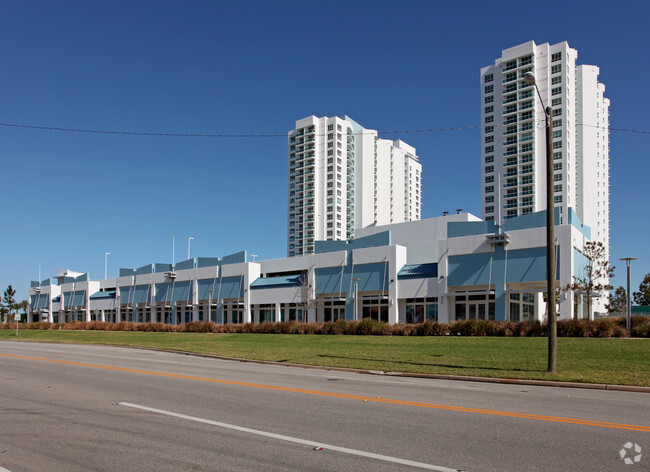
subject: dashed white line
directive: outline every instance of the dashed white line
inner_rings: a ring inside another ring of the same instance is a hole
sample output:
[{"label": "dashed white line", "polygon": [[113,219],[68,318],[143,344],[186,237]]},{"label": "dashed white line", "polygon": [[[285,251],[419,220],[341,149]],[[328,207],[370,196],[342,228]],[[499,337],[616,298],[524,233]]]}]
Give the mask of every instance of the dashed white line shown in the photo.
[{"label": "dashed white line", "polygon": [[126,402],[120,402],[119,405],[174,417],[242,432],[305,445],[317,448],[321,447],[325,449],[389,462],[418,468],[440,472],[459,472],[459,469],[453,469],[399,458],[327,444],[254,429],[182,414]]}]

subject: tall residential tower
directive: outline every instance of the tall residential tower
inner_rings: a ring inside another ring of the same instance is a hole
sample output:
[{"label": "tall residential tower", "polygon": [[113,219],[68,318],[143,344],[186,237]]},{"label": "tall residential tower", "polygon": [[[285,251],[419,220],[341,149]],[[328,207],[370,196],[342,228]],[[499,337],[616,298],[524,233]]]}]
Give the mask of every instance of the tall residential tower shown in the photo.
[{"label": "tall residential tower", "polygon": [[[605,86],[598,81],[599,67],[586,65],[576,66],[577,52],[566,43],[536,45],[531,41],[502,51],[502,55],[494,64],[481,69],[482,163],[482,215],[485,220],[493,220],[500,224],[506,219],[546,209],[546,181],[545,106],[552,106],[553,134],[553,163],[554,169],[553,188],[555,207],[559,208],[561,222],[566,224],[570,208],[574,210],[582,222],[591,228],[591,240],[603,242],[609,259],[609,99],[604,97]],[[523,75],[530,72],[534,75],[543,101],[542,106],[533,86],[524,82]]]},{"label": "tall residential tower", "polygon": [[422,168],[414,148],[399,140],[378,139],[377,131],[364,128],[347,116],[339,117],[309,117],[296,121],[296,128],[289,132],[288,230],[287,255],[292,256],[313,253],[315,240],[348,240],[354,238],[354,230],[372,225],[381,225],[421,219],[421,188]]}]

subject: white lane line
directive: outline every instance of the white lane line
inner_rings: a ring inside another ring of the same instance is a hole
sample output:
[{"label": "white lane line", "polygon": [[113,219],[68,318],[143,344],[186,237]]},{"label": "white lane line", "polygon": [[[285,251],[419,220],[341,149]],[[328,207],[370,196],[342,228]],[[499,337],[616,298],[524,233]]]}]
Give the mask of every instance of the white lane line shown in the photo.
[{"label": "white lane line", "polygon": [[12,472],[10,471],[0,466],[0,472]]},{"label": "white lane line", "polygon": [[120,401],[120,405],[188,420],[220,427],[233,430],[272,438],[314,447],[321,447],[326,449],[379,460],[418,468],[440,472],[460,472],[460,469],[454,469],[417,462],[379,454],[316,442],[259,430],[229,424],[191,416],[173,412]]}]

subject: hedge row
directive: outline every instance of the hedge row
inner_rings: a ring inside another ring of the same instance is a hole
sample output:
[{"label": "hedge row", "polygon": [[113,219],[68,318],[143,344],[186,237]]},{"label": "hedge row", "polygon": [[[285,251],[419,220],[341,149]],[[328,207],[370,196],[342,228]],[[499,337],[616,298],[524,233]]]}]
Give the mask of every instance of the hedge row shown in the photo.
[{"label": "hedge row", "polygon": [[[113,323],[97,321],[85,322],[59,323],[38,322],[21,324],[19,329],[48,330],[88,330],[111,331],[172,332],[292,334],[347,335],[440,336],[491,336],[514,337],[546,337],[547,326],[537,321],[509,322],[476,320],[458,321],[447,324],[428,321],[416,324],[399,324],[393,325],[368,319],[360,321],[348,321],[300,323],[294,322],[229,324],[223,325],[210,322],[191,322],[179,325],[174,325],[159,323],[139,323],[125,322]],[[558,322],[558,337],[626,337],[625,318],[591,320],[564,320]],[[632,317],[632,337],[650,337],[650,317]],[[0,328],[15,329],[15,323],[1,324]]]}]

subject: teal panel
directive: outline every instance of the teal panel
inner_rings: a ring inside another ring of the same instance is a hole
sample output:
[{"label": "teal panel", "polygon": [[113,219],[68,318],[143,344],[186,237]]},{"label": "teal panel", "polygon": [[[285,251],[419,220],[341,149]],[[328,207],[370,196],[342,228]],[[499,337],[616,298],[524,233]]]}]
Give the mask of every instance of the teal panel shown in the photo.
[{"label": "teal panel", "polygon": [[171,283],[160,283],[155,285],[156,290],[155,299],[156,302],[171,302]]},{"label": "teal panel", "polygon": [[38,281],[30,281],[30,288],[35,288],[40,286],[40,282]]},{"label": "teal panel", "polygon": [[80,275],[74,279],[75,282],[79,282],[88,281],[89,279],[88,274],[86,273]]},{"label": "teal panel", "polygon": [[182,270],[191,269],[195,268],[195,260],[196,259],[193,258],[180,262],[175,265],[175,270]]},{"label": "teal panel", "polygon": [[[493,252],[453,256],[449,256],[448,269],[448,284],[454,286],[479,285],[487,285],[490,280],[492,284],[501,284],[505,275],[507,283],[546,281],[546,247],[538,247],[519,250],[507,251],[502,250]],[[559,277],[560,265],[559,256],[556,260],[556,277]],[[492,256],[492,272],[490,277],[490,260]]]},{"label": "teal panel", "polygon": [[218,296],[217,291],[218,291],[219,279],[215,278],[216,279],[200,279],[197,281],[198,289],[198,300],[206,300],[210,299],[210,295],[208,290],[212,290],[211,299],[216,300]]},{"label": "teal panel", "polygon": [[178,301],[192,301],[191,285],[191,281],[183,281],[181,282],[176,282],[172,284],[172,300],[174,303]]},{"label": "teal panel", "polygon": [[[545,210],[537,212],[523,215],[505,220],[502,226],[502,231],[504,232],[516,230],[533,228],[546,226],[546,211]],[[560,225],[560,208],[556,207],[554,210],[555,225]]]},{"label": "teal panel", "polygon": [[133,303],[133,300],[135,293],[134,287],[129,285],[130,286],[124,286],[120,287],[120,303]]},{"label": "teal panel", "polygon": [[220,299],[231,298],[243,298],[243,294],[242,279],[239,275],[234,277],[225,277],[218,281],[216,289]]},{"label": "teal panel", "polygon": [[583,224],[579,217],[573,208],[569,208],[569,216],[568,220],[571,225],[575,227],[582,232],[582,233],[586,238],[591,239],[591,228],[588,226]]},{"label": "teal panel", "polygon": [[133,269],[129,268],[120,268],[119,271],[119,275],[120,277],[131,276],[135,274],[135,272]]},{"label": "teal panel", "polygon": [[242,251],[240,252],[229,255],[225,256],[221,259],[222,266],[223,265],[238,263],[243,263],[247,261],[247,255],[246,251]]},{"label": "teal panel", "polygon": [[345,250],[351,250],[374,247],[387,246],[391,245],[391,231],[386,231],[349,241],[315,241],[315,253],[323,253],[340,251]]},{"label": "teal panel", "polygon": [[159,273],[168,272],[172,271],[172,266],[171,264],[163,263],[158,263],[154,264],[154,269],[155,273]]},{"label": "teal panel", "polygon": [[150,303],[151,293],[151,287],[148,283],[147,285],[137,285],[134,292],[133,299],[132,303]]},{"label": "teal panel", "polygon": [[49,303],[49,296],[46,294],[39,294],[37,295],[32,295],[30,298],[30,304],[32,309],[35,310],[41,309],[48,308]]},{"label": "teal panel", "polygon": [[386,263],[373,263],[369,264],[354,265],[354,278],[362,279],[358,281],[358,288],[359,292],[366,291],[375,291],[388,290],[389,281],[386,277]]},{"label": "teal panel", "polygon": [[73,298],[72,299],[73,295],[74,292],[63,292],[63,307],[66,308],[72,306]]},{"label": "teal panel", "polygon": [[72,306],[86,306],[86,293],[85,289],[80,291],[75,291],[74,293]]},{"label": "teal panel", "polygon": [[220,260],[219,258],[199,257],[197,260],[197,268],[208,267],[216,266],[220,265]]},{"label": "teal panel", "polygon": [[52,279],[48,278],[42,281],[41,282],[41,286],[50,286],[51,284],[51,280]]},{"label": "teal panel", "polygon": [[[342,267],[329,267],[325,268],[319,268],[315,269],[315,275],[316,293],[320,294],[325,293],[337,293],[341,291],[345,294],[348,289],[345,283],[341,284],[341,279],[343,275]],[[349,282],[349,274],[348,276],[348,284]]]},{"label": "teal panel", "polygon": [[448,259],[448,285],[477,285],[488,284],[489,279],[490,257],[495,256],[497,253],[482,253],[465,255],[451,256]]},{"label": "teal panel", "polygon": [[469,221],[465,222],[447,222],[447,234],[448,238],[467,236],[491,233],[496,233],[497,227],[493,221]]},{"label": "teal panel", "polygon": [[153,264],[149,264],[138,268],[134,272],[135,275],[139,275],[150,274],[154,273],[154,269]]},{"label": "teal panel", "polygon": [[531,248],[513,251],[508,251],[507,258],[507,266],[506,279],[508,283],[519,282],[544,281],[547,277],[546,272],[546,247],[539,247],[537,248]]},{"label": "teal panel", "polygon": [[347,242],[345,241],[320,241],[316,240],[315,243],[315,249],[314,251],[316,254],[332,252],[343,251],[348,249]]}]

